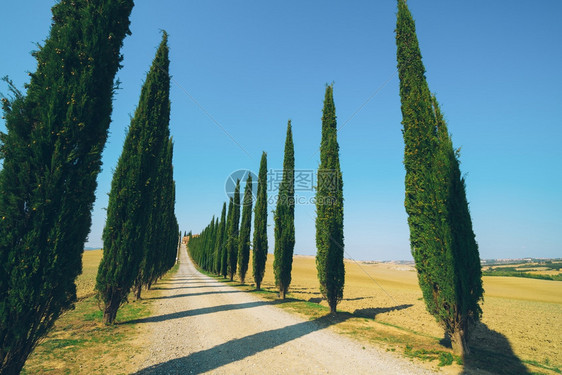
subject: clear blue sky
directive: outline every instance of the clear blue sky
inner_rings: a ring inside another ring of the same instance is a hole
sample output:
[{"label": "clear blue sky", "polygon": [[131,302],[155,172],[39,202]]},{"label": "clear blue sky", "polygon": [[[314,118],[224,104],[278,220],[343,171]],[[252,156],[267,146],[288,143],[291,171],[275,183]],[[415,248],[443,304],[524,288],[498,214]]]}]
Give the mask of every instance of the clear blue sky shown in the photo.
[{"label": "clear blue sky", "polygon": [[[262,150],[268,153],[269,168],[281,169],[287,119],[292,119],[297,170],[318,168],[321,116],[325,85],[334,81],[334,96],[338,120],[342,170],[344,179],[346,256],[358,259],[411,259],[406,215],[403,204],[404,189],[403,146],[394,36],[396,1],[289,1],[279,2],[218,0],[214,1],[167,0],[163,1],[137,1],[131,20],[132,35],[125,39],[123,68],[118,74],[122,88],[115,97],[111,133],[104,154],[88,246],[102,247],[101,237],[112,173],[120,154],[130,114],[134,113],[143,82],[164,29],[169,32],[172,82],[171,132],[175,141],[176,213],[182,230],[200,231],[218,214],[226,197],[224,187],[228,175],[239,168],[257,171]],[[436,93],[449,124],[455,146],[462,147],[461,168],[466,175],[468,195],[476,235],[482,258],[535,257],[562,257],[562,115],[562,1],[480,1],[465,2],[409,0],[409,5],[415,19],[430,89]],[[51,0],[3,1],[0,23],[0,76],[8,75],[20,87],[29,80],[26,72],[36,70],[30,51],[49,34]],[[296,254],[315,254],[314,205],[302,204],[296,208]],[[273,233],[270,225],[269,242],[273,251]],[[0,92],[6,93],[6,84],[0,84]]]}]

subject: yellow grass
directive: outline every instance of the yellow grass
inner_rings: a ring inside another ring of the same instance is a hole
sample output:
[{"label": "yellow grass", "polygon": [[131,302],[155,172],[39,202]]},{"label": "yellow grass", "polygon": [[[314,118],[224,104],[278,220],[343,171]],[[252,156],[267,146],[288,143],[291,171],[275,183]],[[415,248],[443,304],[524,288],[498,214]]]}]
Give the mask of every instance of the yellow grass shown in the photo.
[{"label": "yellow grass", "polygon": [[80,299],[93,295],[94,292],[97,270],[103,254],[101,249],[97,250],[84,251],[83,255],[83,270],[82,274],[78,277],[76,281],[77,289],[77,295],[78,299]]},{"label": "yellow grass", "polygon": [[[562,368],[562,282],[510,277],[484,277],[485,301],[483,305],[483,328],[475,332],[476,340],[493,342],[502,349],[488,348],[489,350],[510,351],[521,361],[532,361],[556,367]],[[427,338],[434,342],[443,337],[443,330],[426,310],[418,284],[415,270],[412,266],[388,263],[357,263],[346,260],[346,282],[344,292],[344,299],[338,306],[338,311],[347,312],[356,317],[366,317],[375,320],[368,326],[374,329],[381,329],[381,324],[387,327],[396,327],[394,334],[409,334],[413,340]],[[310,256],[295,256],[293,264],[292,280],[289,297],[327,305],[326,301],[321,301],[316,275],[315,258]],[[263,288],[275,290],[272,268],[273,255],[269,254]],[[548,369],[533,368],[533,371],[549,373]]]}]

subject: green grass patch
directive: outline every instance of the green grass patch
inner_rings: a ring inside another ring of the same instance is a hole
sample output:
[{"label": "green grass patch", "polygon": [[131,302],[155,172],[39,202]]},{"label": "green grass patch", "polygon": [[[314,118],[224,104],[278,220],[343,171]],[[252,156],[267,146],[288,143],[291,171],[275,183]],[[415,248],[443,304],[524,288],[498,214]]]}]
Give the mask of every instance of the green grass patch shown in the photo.
[{"label": "green grass patch", "polygon": [[452,365],[454,361],[455,362],[460,365],[462,365],[462,358],[454,355],[449,352],[437,350],[415,349],[410,345],[406,345],[404,352],[405,356],[411,358],[415,358],[419,359],[423,361],[430,361],[439,360],[438,365],[439,367]]}]

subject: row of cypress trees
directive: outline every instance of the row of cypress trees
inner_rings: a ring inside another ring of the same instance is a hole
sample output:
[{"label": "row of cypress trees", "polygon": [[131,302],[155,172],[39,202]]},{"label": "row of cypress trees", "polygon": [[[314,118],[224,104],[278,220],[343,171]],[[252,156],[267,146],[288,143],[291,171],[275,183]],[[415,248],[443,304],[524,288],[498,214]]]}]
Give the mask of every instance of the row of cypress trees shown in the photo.
[{"label": "row of cypress trees", "polygon": [[[320,151],[321,164],[318,171],[316,203],[317,210],[316,229],[317,252],[316,263],[321,292],[328,302],[332,313],[336,312],[337,303],[342,299],[345,275],[343,233],[343,182],[339,160],[339,147],[337,141],[337,127],[332,85],[328,85],[326,89],[322,120],[322,135]],[[247,179],[242,207],[242,222],[238,231],[240,181],[238,179],[233,196],[230,201],[227,218],[225,224],[225,202],[220,221],[214,218],[198,237],[192,238],[189,242],[189,251],[194,261],[205,270],[233,279],[237,258],[240,281],[244,282],[249,260],[252,200],[251,173]],[[290,286],[295,237],[294,217],[295,213],[295,169],[294,147],[291,120],[287,125],[284,155],[282,180],[279,186],[276,208],[274,212],[274,234],[275,238],[273,271],[280,298],[285,299]],[[267,155],[263,153],[259,171],[254,226],[253,252],[254,280],[259,291],[263,278],[267,256]]]},{"label": "row of cypress trees", "polygon": [[[450,337],[454,352],[464,357],[469,351],[466,341],[472,324],[480,319],[482,312],[480,305],[483,295],[480,260],[467,201],[465,183],[460,171],[459,152],[454,150],[451,137],[435,96],[431,94],[426,79],[413,19],[405,0],[398,0],[396,37],[403,131],[405,150],[404,163],[406,171],[405,184],[405,204],[410,232],[411,251],[415,261],[419,283],[428,310],[443,327],[446,335]],[[343,258],[343,182],[340,169],[336,119],[332,86],[327,86],[322,121],[322,136],[316,200],[317,216],[316,221],[317,269],[321,292],[328,302],[332,313],[343,296],[345,273]],[[275,214],[275,248],[274,273],[280,296],[284,298],[291,281],[291,268],[294,243],[294,160],[291,126],[289,121],[286,140],[283,177],[279,192],[279,198]]]},{"label": "row of cypress trees", "polygon": [[[245,186],[243,200],[240,202],[240,180],[237,180],[234,193],[229,202],[227,215],[225,202],[223,205],[220,219],[213,217],[210,224],[197,236],[191,237],[188,243],[189,254],[196,263],[204,270],[228,278],[232,281],[237,272],[242,283],[245,282],[249,264],[251,241],[250,243],[251,230],[252,208],[254,199],[252,190],[253,184],[252,175],[248,174]],[[267,156],[264,151],[261,160],[258,181],[254,220],[254,236],[253,241],[255,245],[253,251],[253,278],[259,290],[264,274],[267,255]],[[242,206],[242,219],[240,223],[240,210]]]},{"label": "row of cypress trees", "polygon": [[52,7],[52,23],[49,35],[42,46],[33,54],[37,61],[37,68],[26,88],[25,96],[12,86],[13,98],[2,98],[7,133],[0,134],[1,140],[0,156],[3,166],[0,172],[0,374],[16,374],[20,372],[27,358],[38,342],[49,330],[64,311],[72,308],[76,300],[75,278],[82,272],[82,254],[91,223],[91,212],[95,198],[96,179],[101,167],[101,154],[106,142],[112,109],[114,78],[122,60],[120,51],[124,38],[129,32],[129,17],[134,4],[132,0],[62,0]]},{"label": "row of cypress trees", "polygon": [[178,243],[178,226],[174,211],[175,199],[175,190],[172,161],[173,153],[173,145],[169,130],[170,105],[169,94],[170,86],[168,36],[164,30],[160,45],[141,91],[139,103],[130,124],[121,155],[114,173],[107,211],[107,219],[103,234],[104,248],[103,257],[99,266],[96,282],[97,296],[104,306],[103,320],[107,324],[113,323],[120,306],[127,301],[130,291],[134,288],[136,298],[141,298],[141,291],[144,286],[149,287],[175,263]]}]

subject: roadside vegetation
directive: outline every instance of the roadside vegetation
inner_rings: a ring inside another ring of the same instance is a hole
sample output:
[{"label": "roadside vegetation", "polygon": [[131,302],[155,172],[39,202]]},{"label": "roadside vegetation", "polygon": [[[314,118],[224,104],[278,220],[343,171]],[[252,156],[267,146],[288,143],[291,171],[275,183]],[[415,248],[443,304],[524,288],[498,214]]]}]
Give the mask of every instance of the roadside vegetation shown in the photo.
[{"label": "roadside vegetation", "polygon": [[[153,297],[158,296],[159,290],[146,291],[144,300],[126,304],[118,311],[116,319],[117,324],[107,325],[103,323],[103,313],[95,296],[94,288],[97,269],[102,255],[101,250],[85,251],[83,258],[84,272],[77,279],[78,291],[78,301],[74,309],[63,314],[50,332],[29,357],[21,374],[128,374],[134,372],[146,357],[144,350],[149,343],[149,338],[140,324],[128,324],[127,322],[151,316]],[[178,264],[169,271],[169,276],[177,271]]]}]

